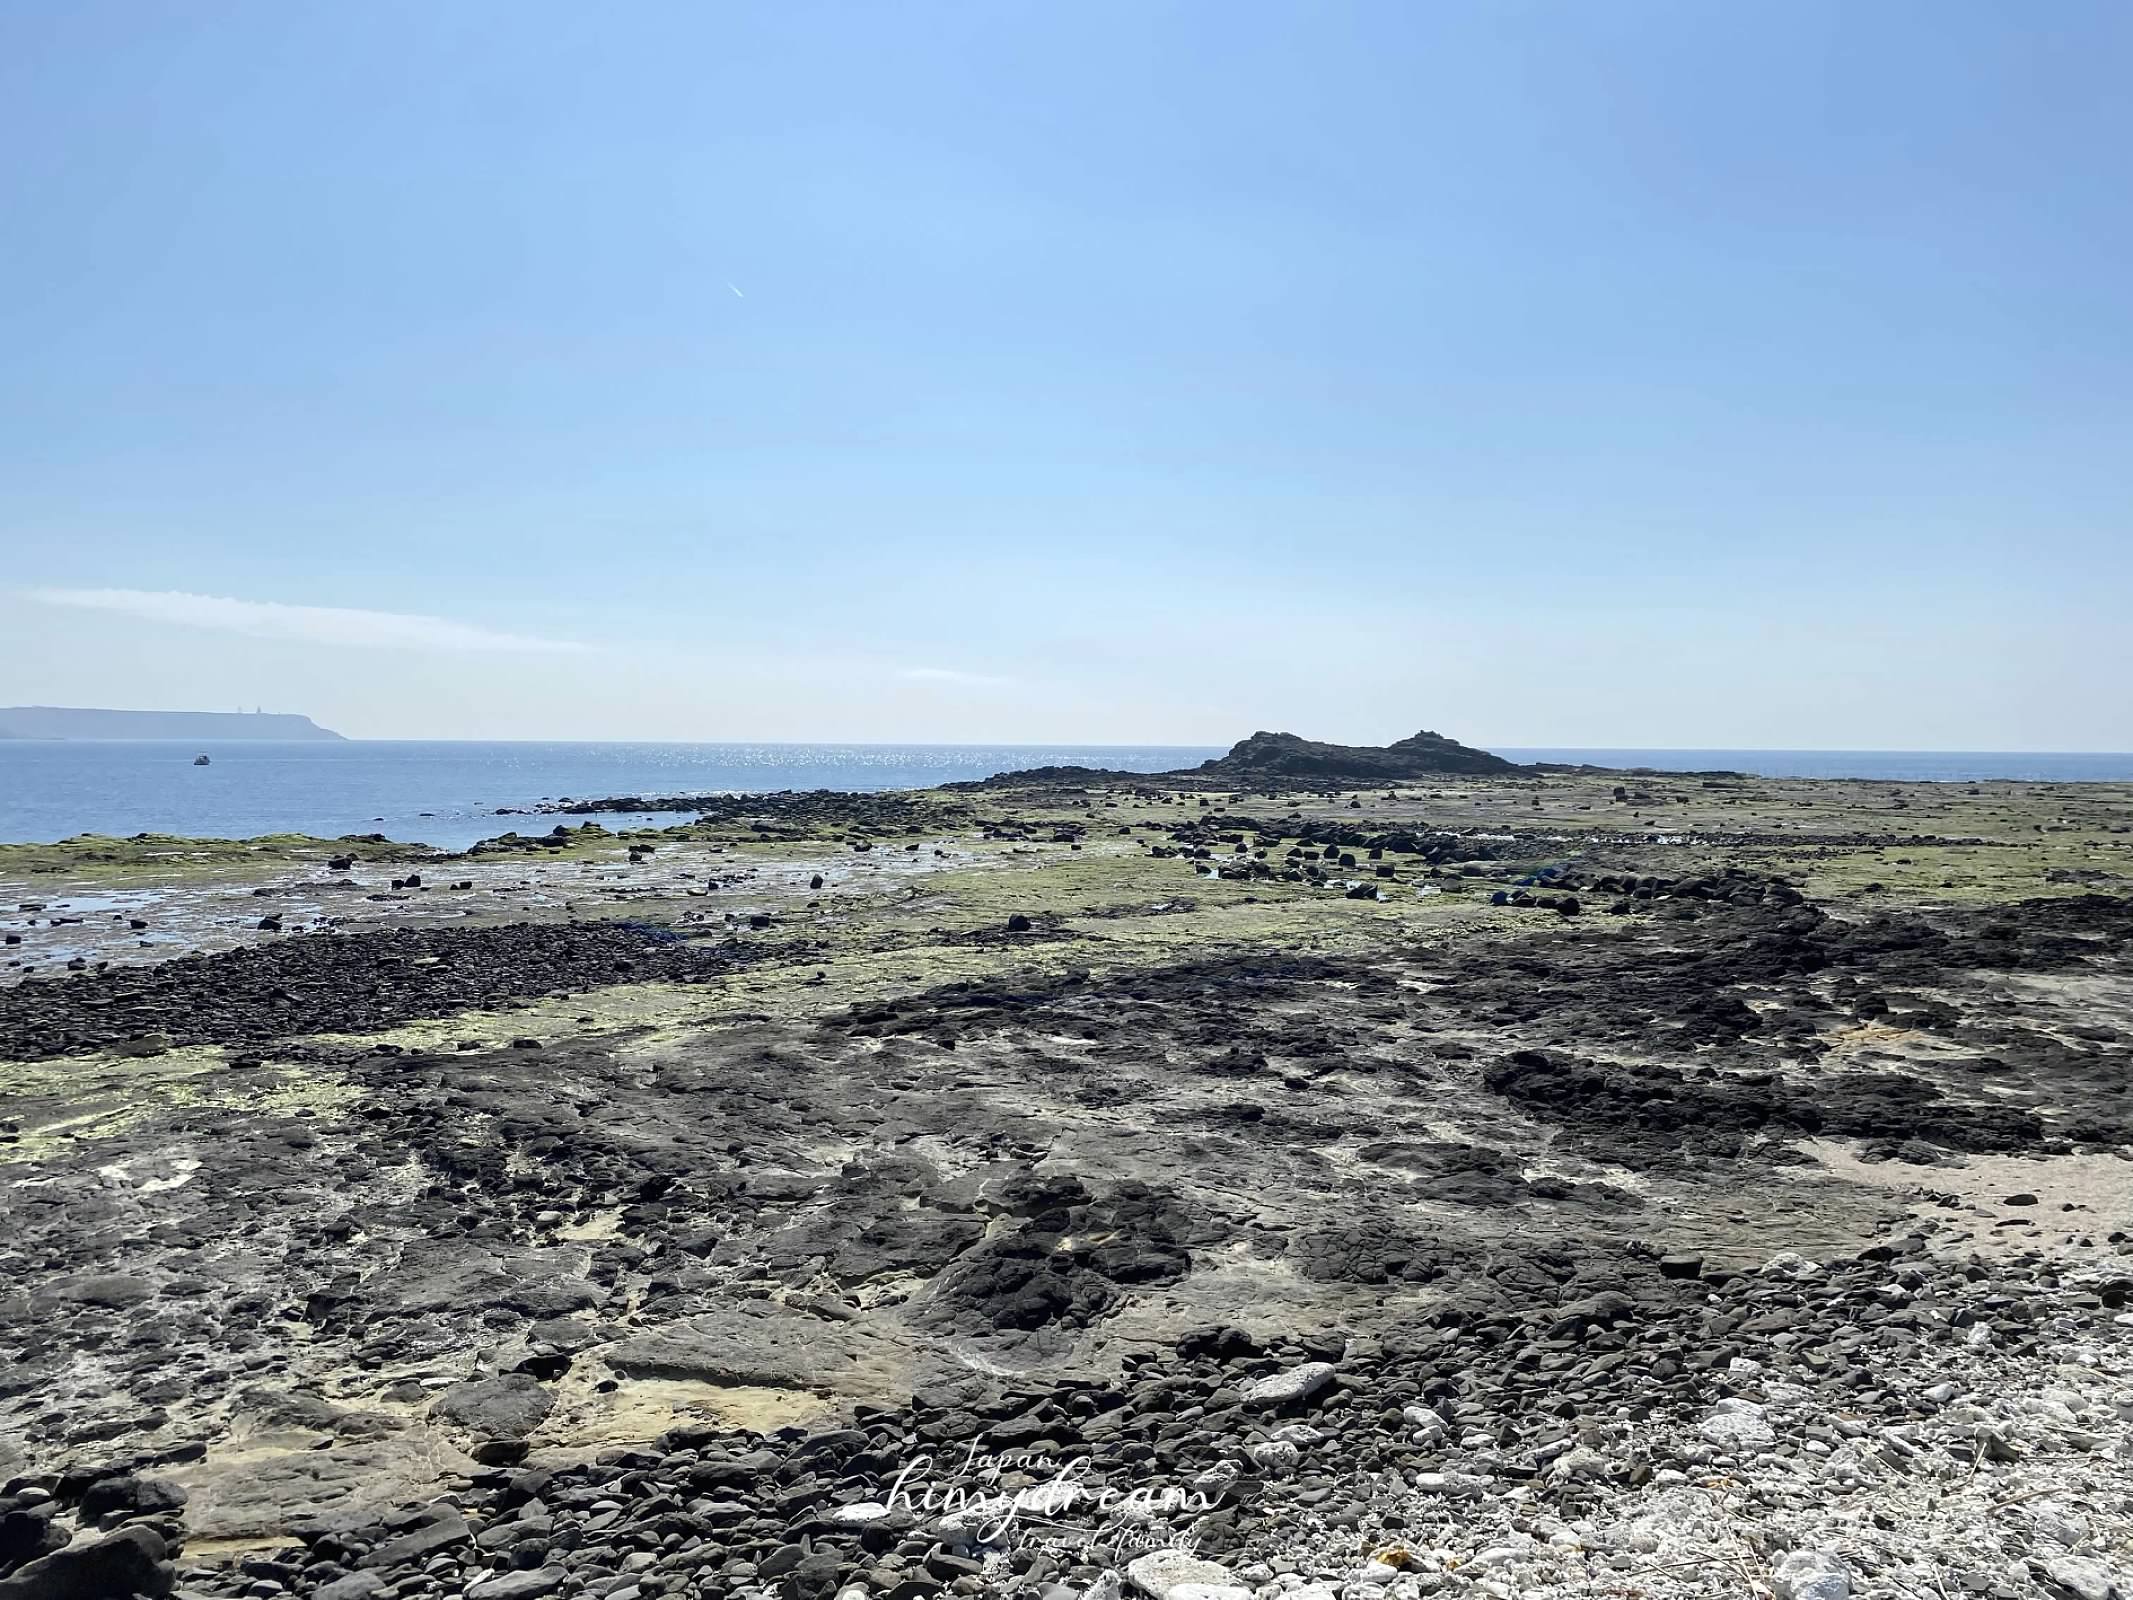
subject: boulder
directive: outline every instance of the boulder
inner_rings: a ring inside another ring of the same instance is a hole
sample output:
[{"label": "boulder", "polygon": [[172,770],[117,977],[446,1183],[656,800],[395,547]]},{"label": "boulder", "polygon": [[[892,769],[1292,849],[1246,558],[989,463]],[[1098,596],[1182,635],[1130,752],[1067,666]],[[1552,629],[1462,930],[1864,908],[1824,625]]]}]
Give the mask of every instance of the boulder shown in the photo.
[{"label": "boulder", "polygon": [[187,1491],[177,1484],[162,1480],[120,1474],[101,1479],[91,1484],[82,1497],[79,1516],[85,1523],[94,1523],[109,1515],[150,1515],[174,1511],[184,1506],[188,1498]]},{"label": "boulder", "polygon": [[465,1590],[465,1600],[533,1600],[552,1593],[562,1586],[567,1574],[562,1566],[549,1565],[535,1569],[505,1573],[476,1582]]},{"label": "boulder", "polygon": [[537,1379],[522,1371],[459,1384],[445,1390],[432,1405],[431,1411],[481,1440],[522,1441],[532,1434],[547,1417],[555,1404],[552,1396]]},{"label": "boulder", "polygon": [[1274,1406],[1293,1401],[1310,1399],[1326,1388],[1333,1380],[1335,1369],[1332,1363],[1318,1361],[1304,1363],[1287,1371],[1259,1379],[1246,1386],[1242,1394],[1248,1405]]},{"label": "boulder", "polygon": [[47,1503],[33,1506],[14,1506],[0,1513],[0,1571],[10,1570],[24,1563],[66,1546],[69,1541],[67,1532],[53,1522],[54,1507]]},{"label": "boulder", "polygon": [[458,1510],[448,1505],[437,1505],[426,1509],[403,1531],[373,1548],[362,1557],[361,1565],[366,1568],[386,1568],[421,1565],[438,1553],[470,1540],[473,1531]]},{"label": "boulder", "polygon": [[76,1544],[34,1560],[0,1582],[0,1600],[123,1600],[127,1597],[158,1597],[170,1593],[174,1579],[164,1538],[150,1527],[130,1526],[87,1544]]}]

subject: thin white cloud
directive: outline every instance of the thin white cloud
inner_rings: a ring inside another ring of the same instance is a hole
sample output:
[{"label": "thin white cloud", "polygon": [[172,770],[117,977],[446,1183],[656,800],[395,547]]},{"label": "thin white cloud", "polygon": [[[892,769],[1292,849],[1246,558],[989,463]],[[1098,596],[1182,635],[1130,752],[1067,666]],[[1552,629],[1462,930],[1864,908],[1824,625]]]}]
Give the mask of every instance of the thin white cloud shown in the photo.
[{"label": "thin white cloud", "polygon": [[1015,681],[1011,678],[945,668],[918,666],[899,669],[897,676],[906,680],[963,686],[990,687],[1007,686]]},{"label": "thin white cloud", "polygon": [[27,591],[31,599],[46,605],[110,612],[152,622],[177,624],[257,637],[355,648],[452,652],[507,652],[576,653],[588,648],[574,642],[514,634],[426,615],[252,601],[174,591],[40,588]]}]

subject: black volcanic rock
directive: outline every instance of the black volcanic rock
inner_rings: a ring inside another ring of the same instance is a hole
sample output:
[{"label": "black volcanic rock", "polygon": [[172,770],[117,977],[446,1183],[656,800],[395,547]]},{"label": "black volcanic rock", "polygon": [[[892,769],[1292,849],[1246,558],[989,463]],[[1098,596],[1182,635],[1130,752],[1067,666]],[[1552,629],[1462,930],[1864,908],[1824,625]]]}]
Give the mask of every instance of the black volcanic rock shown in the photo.
[{"label": "black volcanic rock", "polygon": [[1273,776],[1370,782],[1447,774],[1506,774],[1520,770],[1516,763],[1426,730],[1384,747],[1350,746],[1312,741],[1290,733],[1257,732],[1234,746],[1226,756],[1204,763],[1196,770],[1203,775],[1248,777]]},{"label": "black volcanic rock", "polygon": [[941,784],[944,790],[967,791],[996,786],[1027,786],[1101,784],[1117,779],[1128,778],[1148,782],[1166,776],[1159,773],[1141,773],[1076,765],[1050,765],[1041,767],[1004,772],[982,780],[966,780]]},{"label": "black volcanic rock", "polygon": [[[297,1034],[370,1031],[417,1018],[503,1005],[558,989],[646,981],[698,981],[730,971],[740,958],[729,948],[683,939],[650,924],[604,922],[427,928],[310,936],[64,979],[43,977],[0,989],[0,1060],[33,1060],[116,1047],[138,1056],[193,1043],[247,1044]],[[149,1035],[128,1014],[151,1012],[164,1026]]]},{"label": "black volcanic rock", "polygon": [[25,1565],[0,1583],[0,1600],[111,1600],[120,1596],[161,1596],[169,1593],[174,1582],[165,1539],[153,1529],[131,1525],[98,1540],[55,1551]]}]

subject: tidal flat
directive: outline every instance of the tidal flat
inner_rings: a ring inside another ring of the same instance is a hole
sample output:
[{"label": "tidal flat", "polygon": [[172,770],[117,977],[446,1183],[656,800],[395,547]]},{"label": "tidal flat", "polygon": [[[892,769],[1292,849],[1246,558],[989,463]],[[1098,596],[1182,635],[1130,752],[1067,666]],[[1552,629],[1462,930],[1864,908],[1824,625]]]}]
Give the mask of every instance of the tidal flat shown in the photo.
[{"label": "tidal flat", "polygon": [[[584,807],[459,853],[368,839],[85,839],[0,849],[0,1474],[10,1480],[0,1598],[68,1559],[202,1595],[775,1595],[1171,1592],[1189,1582],[1256,1592],[1696,1593],[1714,1561],[1759,1582],[1810,1546],[1871,1592],[2113,1592],[2133,1537],[2133,785],[1918,783],[1559,771],[1347,785],[1143,777],[708,800],[666,827],[612,832]],[[903,1464],[1016,1455],[1000,1493],[1043,1483],[1046,1461],[1149,1498],[992,1525],[893,1502]]]}]

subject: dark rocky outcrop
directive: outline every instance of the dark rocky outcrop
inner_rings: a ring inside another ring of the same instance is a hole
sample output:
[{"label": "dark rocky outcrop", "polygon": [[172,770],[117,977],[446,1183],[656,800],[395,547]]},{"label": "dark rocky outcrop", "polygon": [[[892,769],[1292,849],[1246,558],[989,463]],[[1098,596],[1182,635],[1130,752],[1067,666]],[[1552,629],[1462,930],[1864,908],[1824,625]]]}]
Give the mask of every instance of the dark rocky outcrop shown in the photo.
[{"label": "dark rocky outcrop", "polygon": [[1503,775],[1528,770],[1505,759],[1427,730],[1385,746],[1351,746],[1304,739],[1300,735],[1259,731],[1235,744],[1228,753],[1194,768],[1162,773],[1138,773],[1074,766],[1054,766],[1002,773],[981,782],[943,785],[949,789],[1037,787],[1104,787],[1123,782],[1139,785],[1284,782],[1294,784],[1375,784],[1398,780],[1462,774]]},{"label": "dark rocky outcrop", "polygon": [[114,1047],[131,1054],[152,1054],[173,1045],[257,1043],[287,1035],[369,1029],[547,994],[561,987],[652,981],[699,981],[733,969],[738,952],[678,938],[668,930],[622,921],[468,928],[422,928],[292,939],[284,943],[185,957],[149,967],[124,967],[68,979],[40,979],[0,990],[0,1058],[31,1060]]},{"label": "dark rocky outcrop", "polygon": [[1227,755],[1202,764],[1199,774],[1245,778],[1273,777],[1368,782],[1452,774],[1506,774],[1520,770],[1515,763],[1427,730],[1383,747],[1351,746],[1307,740],[1295,734],[1258,732],[1235,745]]}]

